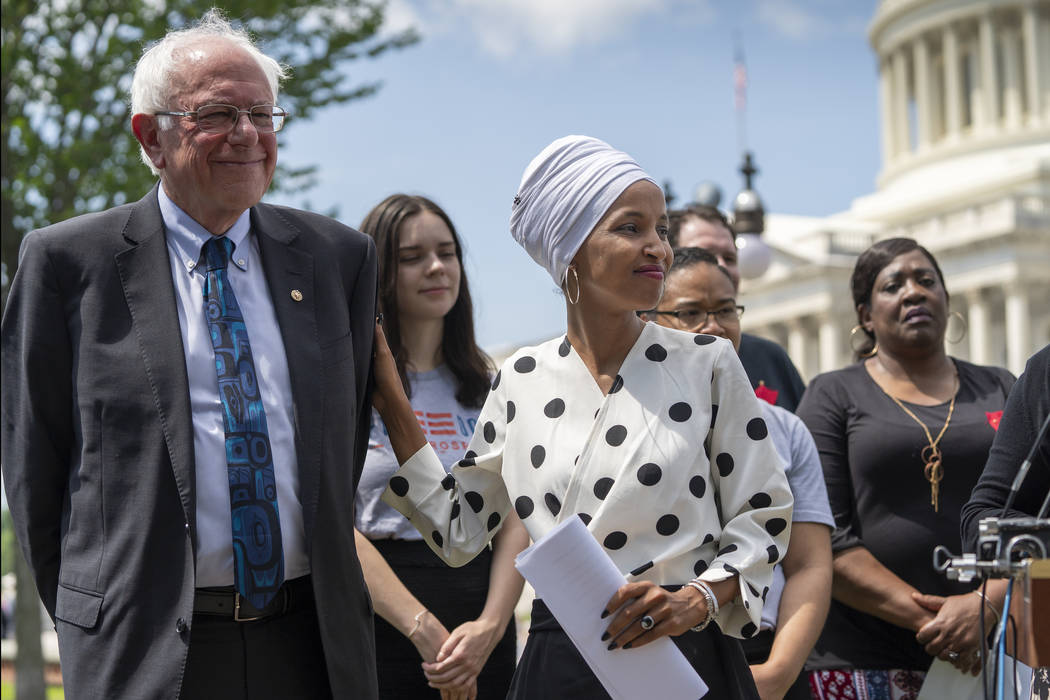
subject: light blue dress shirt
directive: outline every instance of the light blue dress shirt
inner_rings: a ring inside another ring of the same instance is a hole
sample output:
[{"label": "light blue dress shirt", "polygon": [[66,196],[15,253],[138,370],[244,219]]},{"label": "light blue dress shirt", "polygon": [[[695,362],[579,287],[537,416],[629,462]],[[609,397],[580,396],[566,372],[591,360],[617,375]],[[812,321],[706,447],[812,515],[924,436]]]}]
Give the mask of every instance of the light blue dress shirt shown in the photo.
[{"label": "light blue dress shirt", "polygon": [[[186,363],[195,452],[197,550],[196,555],[196,587],[229,586],[234,583],[230,498],[225,448],[225,436],[211,340],[204,313],[203,296],[204,274],[197,270],[201,248],[212,235],[170,199],[162,187],[158,189]],[[310,573],[307,555],[294,439],[292,394],[285,349],[267,284],[256,238],[250,234],[250,212],[246,210],[225,234],[235,245],[228,276],[242,311],[248,332],[266,416],[276,478],[286,580]]]}]

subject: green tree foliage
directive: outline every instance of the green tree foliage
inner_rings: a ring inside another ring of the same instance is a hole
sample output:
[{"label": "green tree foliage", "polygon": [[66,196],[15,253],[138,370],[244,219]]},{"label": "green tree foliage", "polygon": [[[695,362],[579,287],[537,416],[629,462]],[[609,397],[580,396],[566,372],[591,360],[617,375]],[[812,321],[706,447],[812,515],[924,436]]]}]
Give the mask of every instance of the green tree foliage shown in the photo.
[{"label": "green tree foliage", "polygon": [[[0,141],[0,230],[6,274],[13,277],[20,241],[29,230],[89,211],[96,211],[140,198],[155,180],[139,159],[138,147],[130,128],[128,93],[132,71],[145,45],[163,36],[169,27],[180,28],[194,21],[212,5],[198,0],[2,0],[2,39],[0,45],[3,102]],[[375,58],[389,49],[405,47],[418,39],[411,29],[395,35],[379,35],[385,3],[379,0],[231,0],[220,6],[227,16],[253,33],[266,53],[292,67],[292,79],[283,87],[280,102],[293,116],[290,130],[323,107],[369,96],[379,88],[379,83],[354,83],[347,79],[347,63],[360,58]],[[285,192],[301,191],[312,184],[313,167],[278,170],[274,187]]]}]

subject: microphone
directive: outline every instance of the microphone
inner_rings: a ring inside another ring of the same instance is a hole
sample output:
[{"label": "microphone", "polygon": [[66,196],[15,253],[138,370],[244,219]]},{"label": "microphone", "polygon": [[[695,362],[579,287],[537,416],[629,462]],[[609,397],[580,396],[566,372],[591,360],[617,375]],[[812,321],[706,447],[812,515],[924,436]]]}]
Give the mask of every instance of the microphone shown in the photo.
[{"label": "microphone", "polygon": [[[1020,466],[1011,487],[1008,497],[999,518],[1004,518],[1012,506],[1022,483],[1025,479],[1031,467],[1031,463],[1036,451],[1044,438],[1050,425],[1050,413],[1048,413],[1043,422],[1039,432],[1026,457]],[[1048,499],[1044,503],[1037,517],[1041,518],[1045,517],[1048,505],[1050,505],[1050,494],[1048,494]]]}]

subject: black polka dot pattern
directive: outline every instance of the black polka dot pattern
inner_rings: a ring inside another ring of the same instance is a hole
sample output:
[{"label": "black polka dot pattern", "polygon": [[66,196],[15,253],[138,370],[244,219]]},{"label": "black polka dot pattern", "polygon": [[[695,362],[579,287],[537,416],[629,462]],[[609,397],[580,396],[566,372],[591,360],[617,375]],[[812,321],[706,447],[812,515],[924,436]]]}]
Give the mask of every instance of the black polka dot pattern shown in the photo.
[{"label": "black polka dot pattern", "polygon": [[720,549],[717,554],[721,556],[737,551],[738,547],[735,543],[731,543]]},{"label": "black polka dot pattern", "polygon": [[499,513],[493,512],[489,517],[487,523],[487,527],[488,531],[492,531],[498,527],[501,521],[501,517]]},{"label": "black polka dot pattern", "polygon": [[512,422],[516,414],[516,407],[513,401],[508,401],[506,409],[507,419],[507,423]]},{"label": "black polka dot pattern", "polygon": [[770,495],[764,492],[757,493],[749,499],[749,504],[754,508],[765,508],[770,506],[772,502]]},{"label": "black polka dot pattern", "polygon": [[714,429],[719,408],[717,404],[712,404],[711,409],[711,421],[710,428]]},{"label": "black polka dot pattern", "polygon": [[658,483],[662,476],[662,471],[660,467],[653,463],[648,463],[641,466],[637,472],[637,477],[640,483],[646,486],[652,486]]},{"label": "black polka dot pattern", "polygon": [[404,477],[398,476],[393,476],[389,482],[389,486],[392,492],[399,497],[405,497],[409,489],[409,482]]},{"label": "black polka dot pattern", "polygon": [[585,525],[589,525],[592,519],[592,516],[586,513],[581,513],[577,514],[580,519]]},{"label": "black polka dot pattern", "polygon": [[560,357],[566,357],[570,354],[571,345],[566,335],[563,339],[558,349],[558,353]]},{"label": "black polka dot pattern", "polygon": [[603,544],[607,549],[614,550],[618,550],[626,545],[628,538],[625,532],[615,531],[608,534],[603,540]]},{"label": "black polka dot pattern", "polygon": [[714,541],[715,539],[714,535],[708,532],[703,539],[701,545],[706,545]]},{"label": "black polka dot pattern", "polygon": [[687,421],[691,417],[692,409],[688,403],[684,402],[679,402],[672,405],[669,410],[669,416],[671,420],[679,423]]},{"label": "black polka dot pattern", "polygon": [[773,564],[777,562],[780,558],[780,554],[778,548],[774,545],[770,545],[767,549],[768,563]]},{"label": "black polka dot pattern", "polygon": [[739,575],[739,571],[734,567],[728,564],[724,564],[722,565],[724,569],[732,574]]},{"label": "black polka dot pattern", "polygon": [[718,455],[715,460],[720,476],[724,478],[730,475],[734,468],[734,458],[728,453],[723,452]]},{"label": "black polka dot pattern", "polygon": [[501,380],[501,369],[495,376],[491,385],[491,390],[494,391],[498,388]]},{"label": "black polka dot pattern", "polygon": [[495,441],[496,435],[496,430],[494,425],[490,420],[484,424],[483,429],[483,436],[486,442],[491,444]]},{"label": "black polka dot pattern", "polygon": [[561,504],[559,499],[553,494],[549,492],[545,494],[544,499],[545,504],[553,516],[557,516],[561,509]]},{"label": "black polka dot pattern", "polygon": [[616,376],[609,390],[609,394],[615,394],[623,388],[624,385],[624,381],[621,375],[616,375]]},{"label": "black polka dot pattern", "polygon": [[765,527],[766,531],[771,535],[775,537],[785,530],[787,526],[786,520],[779,518],[773,518],[766,522]]},{"label": "black polka dot pattern", "polygon": [[654,566],[654,561],[649,561],[634,569],[629,573],[633,576],[638,576],[640,575]]},{"label": "black polka dot pattern", "polygon": [[702,346],[708,345],[712,343],[716,340],[715,336],[710,335],[706,334],[696,334],[693,340],[697,345]]},{"label": "black polka dot pattern", "polygon": [[694,565],[693,570],[695,576],[699,576],[708,569],[708,563],[702,559],[697,561]]},{"label": "black polka dot pattern", "polygon": [[645,357],[651,361],[656,362],[663,362],[667,357],[667,350],[662,345],[655,343],[648,347],[645,352]]},{"label": "black polka dot pattern", "polygon": [[465,453],[464,458],[467,459],[473,459],[477,457],[478,456],[476,452],[472,450],[469,450]]},{"label": "black polka dot pattern", "polygon": [[524,374],[531,372],[536,368],[536,360],[530,356],[524,356],[515,361],[513,366],[516,372]]},{"label": "black polka dot pattern", "polygon": [[741,632],[745,638],[751,638],[757,634],[757,626],[753,623],[749,622],[742,627]]},{"label": "black polka dot pattern", "polygon": [[752,595],[756,597],[760,596],[760,592],[749,582],[745,582],[748,588]]},{"label": "black polka dot pattern", "polygon": [[442,488],[447,491],[453,489],[456,482],[454,477],[449,474],[444,477],[441,482]]},{"label": "black polka dot pattern", "polygon": [[665,536],[669,536],[675,533],[679,528],[679,520],[674,514],[666,514],[668,515],[661,516],[657,522],[656,529],[659,534]]},{"label": "black polka dot pattern", "polygon": [[617,447],[623,444],[627,436],[627,430],[625,426],[621,425],[613,425],[607,432],[605,437],[606,441],[610,446]]},{"label": "black polka dot pattern", "polygon": [[464,497],[468,504],[475,513],[479,513],[484,507],[484,499],[480,493],[473,491],[469,491],[465,493]]},{"label": "black polka dot pattern", "polygon": [[460,503],[457,501],[453,503],[450,513],[450,519],[453,520],[457,518],[460,514],[461,508]]},{"label": "black polka dot pattern", "polygon": [[458,462],[459,467],[472,467],[476,465],[476,459],[472,456],[466,456]]},{"label": "black polka dot pattern", "polygon": [[527,496],[520,496],[515,501],[515,510],[518,516],[523,520],[529,517],[534,512],[534,502]]},{"label": "black polka dot pattern", "polygon": [[749,438],[756,441],[764,439],[768,434],[768,430],[764,419],[760,417],[756,417],[748,422],[746,428],[746,432]]},{"label": "black polka dot pattern", "polygon": [[546,452],[544,447],[540,445],[535,445],[530,452],[530,460],[533,467],[538,469],[544,463]]},{"label": "black polka dot pattern", "polygon": [[594,495],[600,500],[604,500],[612,487],[614,483],[614,479],[607,477],[599,478],[594,485],[593,490]]},{"label": "black polka dot pattern", "polygon": [[439,548],[443,546],[443,537],[439,531],[435,530],[431,533],[431,537],[433,541]]},{"label": "black polka dot pattern", "polygon": [[690,493],[697,498],[703,498],[706,492],[706,480],[700,475],[696,475],[689,480],[689,487]]},{"label": "black polka dot pattern", "polygon": [[565,407],[565,402],[559,398],[555,398],[546,404],[544,408],[544,413],[547,417],[552,419],[560,417],[564,413]]}]

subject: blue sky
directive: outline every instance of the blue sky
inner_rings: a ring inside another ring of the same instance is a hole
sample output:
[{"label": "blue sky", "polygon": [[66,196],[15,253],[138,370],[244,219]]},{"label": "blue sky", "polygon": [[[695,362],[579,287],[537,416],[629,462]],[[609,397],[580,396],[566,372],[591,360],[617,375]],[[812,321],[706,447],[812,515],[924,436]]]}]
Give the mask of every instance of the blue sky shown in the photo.
[{"label": "blue sky", "polygon": [[565,329],[564,306],[549,277],[511,240],[507,225],[511,202],[525,164],[552,139],[575,132],[599,137],[634,156],[657,181],[671,180],[680,203],[689,199],[699,182],[713,181],[722,188],[724,206],[741,187],[739,145],[732,76],[735,35],[743,41],[749,80],[745,131],[760,170],[755,184],[769,211],[820,216],[847,209],[854,197],[873,191],[879,163],[876,61],[865,36],[877,0],[392,0],[388,14],[391,27],[416,26],[423,40],[413,47],[348,66],[351,81],[383,80],[382,90],[370,99],[326,110],[308,123],[291,123],[282,136],[281,159],[289,165],[318,164],[319,186],[287,201],[325,211],[337,207],[339,219],[354,227],[379,200],[396,191],[426,194],[447,210],[464,242],[481,344],[489,348],[550,337]]}]

